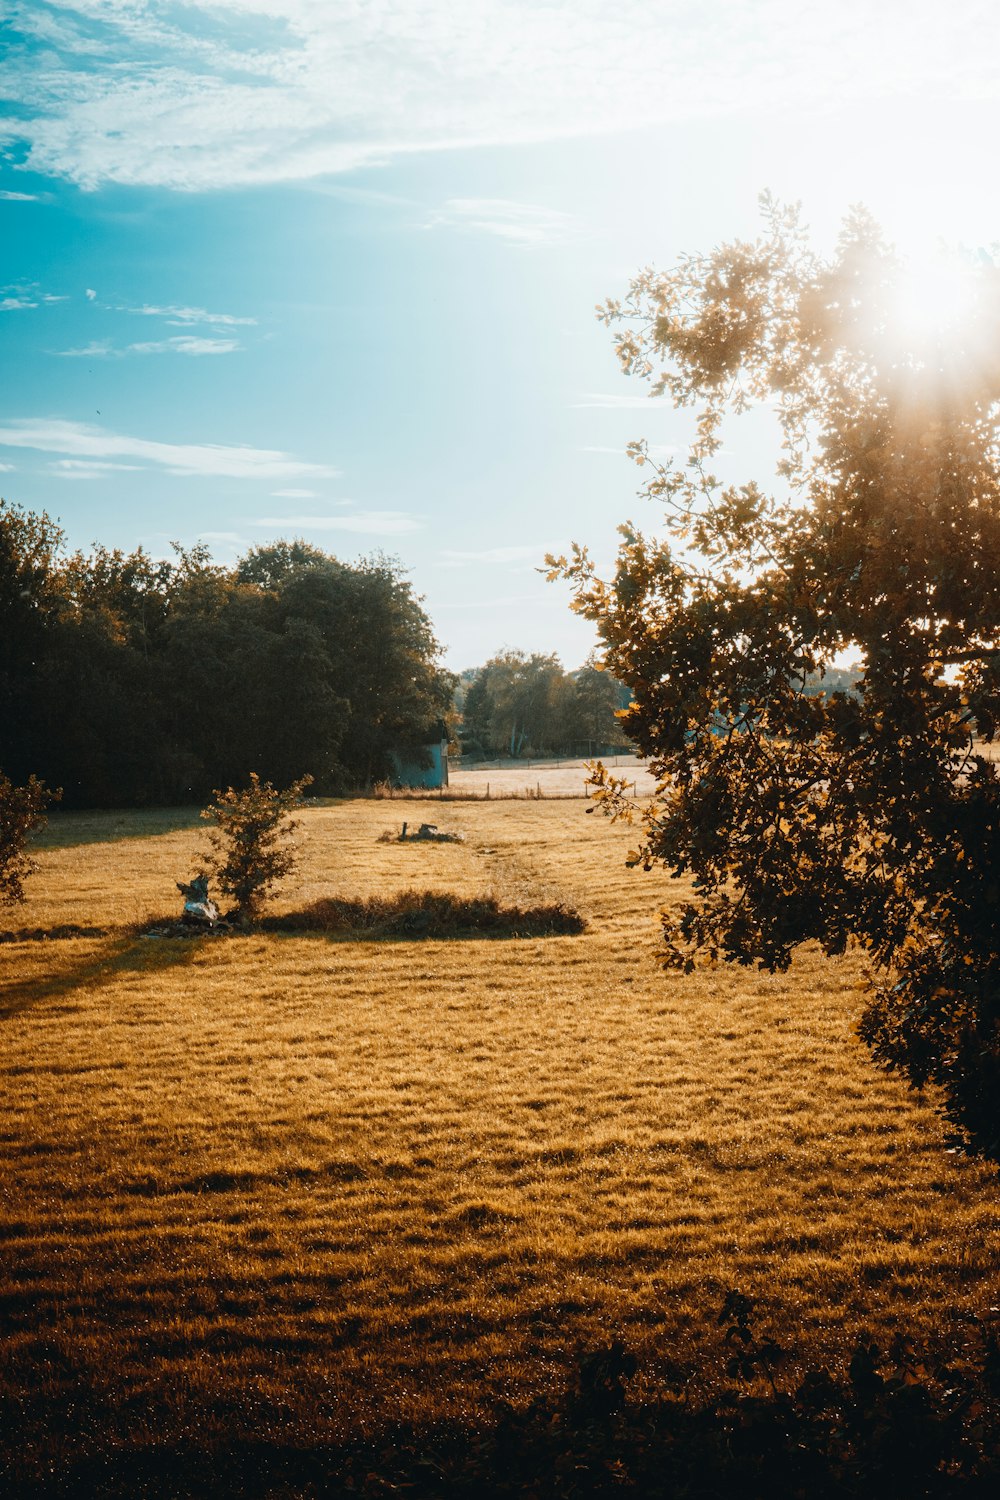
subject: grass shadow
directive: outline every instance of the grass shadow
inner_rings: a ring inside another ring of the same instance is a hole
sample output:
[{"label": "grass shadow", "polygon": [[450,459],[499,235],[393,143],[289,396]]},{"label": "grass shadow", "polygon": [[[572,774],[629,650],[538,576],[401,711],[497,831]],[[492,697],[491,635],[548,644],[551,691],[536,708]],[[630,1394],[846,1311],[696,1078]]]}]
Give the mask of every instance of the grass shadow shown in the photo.
[{"label": "grass shadow", "polygon": [[32,848],[38,851],[71,848],[97,843],[111,843],[131,839],[147,839],[200,827],[199,809],[190,806],[177,808],[119,809],[88,811],[62,811],[57,808],[47,814],[46,826],[32,838]]},{"label": "grass shadow", "polygon": [[586,930],[586,922],[577,912],[557,902],[533,907],[503,906],[493,897],[464,897],[433,891],[409,891],[364,899],[324,898],[300,910],[262,919],[256,930],[278,933],[312,934],[356,940],[411,939],[521,938],[578,935]]},{"label": "grass shadow", "polygon": [[[156,973],[189,962],[193,955],[193,943],[145,938],[133,928],[112,933],[100,930],[79,929],[71,933],[63,929],[33,932],[28,936],[27,941],[47,940],[70,937],[92,937],[95,931],[105,940],[96,952],[92,950],[82,959],[72,959],[60,968],[6,984],[0,997],[0,1023],[38,1004],[62,999],[82,988],[99,987],[122,972],[143,972]],[[9,942],[12,935],[3,934]]]}]

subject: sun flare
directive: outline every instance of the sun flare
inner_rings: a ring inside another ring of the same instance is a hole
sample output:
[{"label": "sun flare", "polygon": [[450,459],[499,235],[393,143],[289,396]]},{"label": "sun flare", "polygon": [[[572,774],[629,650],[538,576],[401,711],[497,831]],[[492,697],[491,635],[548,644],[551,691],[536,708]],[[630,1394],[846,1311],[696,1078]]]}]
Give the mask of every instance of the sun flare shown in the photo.
[{"label": "sun flare", "polygon": [[957,350],[975,334],[982,284],[975,265],[967,257],[941,249],[931,253],[913,254],[904,260],[890,298],[888,317],[890,331],[902,347],[920,350],[935,348]]}]

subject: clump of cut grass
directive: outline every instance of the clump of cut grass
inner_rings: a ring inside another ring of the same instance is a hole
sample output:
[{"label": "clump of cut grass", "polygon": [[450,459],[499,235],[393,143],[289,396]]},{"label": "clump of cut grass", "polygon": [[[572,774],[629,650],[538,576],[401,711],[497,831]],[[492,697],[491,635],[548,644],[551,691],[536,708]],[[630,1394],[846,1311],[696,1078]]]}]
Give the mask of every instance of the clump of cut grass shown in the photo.
[{"label": "clump of cut grass", "polygon": [[335,936],[368,938],[436,938],[477,937],[504,938],[578,935],[586,930],[586,922],[577,912],[559,902],[535,906],[504,906],[493,896],[463,897],[447,892],[407,891],[361,899],[323,898],[300,910],[265,918],[259,925],[264,932],[319,932]]}]

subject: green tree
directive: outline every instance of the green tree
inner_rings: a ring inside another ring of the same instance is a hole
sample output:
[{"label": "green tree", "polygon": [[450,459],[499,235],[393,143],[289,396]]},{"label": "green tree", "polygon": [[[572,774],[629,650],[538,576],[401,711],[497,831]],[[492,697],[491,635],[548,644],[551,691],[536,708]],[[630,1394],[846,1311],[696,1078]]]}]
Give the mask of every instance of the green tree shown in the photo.
[{"label": "green tree", "polygon": [[208,869],[223,892],[235,898],[237,919],[245,924],[256,919],[273,887],[294,870],[297,856],[294,837],[298,822],[291,817],[312,777],[306,776],[280,791],[251,771],[246,789],[215,791],[215,801],[202,811],[201,816],[215,824],[209,835],[212,848],[206,858]]},{"label": "green tree", "polygon": [[621,728],[620,713],[628,707],[630,695],[599,660],[596,652],[592,652],[583,666],[573,674],[574,692],[572,708],[572,739],[596,747],[627,746],[627,738]]},{"label": "green tree", "polygon": [[439,666],[440,647],[421,603],[395,560],[377,554],[350,567],[329,556],[291,567],[277,595],[282,619],[306,621],[320,636],[328,661],[326,682],[343,705],[339,754],[345,778],[353,785],[368,786],[392,775],[392,752],[419,746],[434,738],[438,725],[450,712],[455,678]]},{"label": "green tree", "polygon": [[327,794],[387,776],[393,753],[427,742],[450,713],[453,679],[438,664],[440,650],[427,616],[396,563],[379,557],[348,566],[301,541],[253,549],[232,571],[215,564],[206,546],[175,547],[172,560],[154,561],[140,549],[129,555],[101,547],[64,557],[60,530],[48,520],[0,502],[0,764],[18,782],[33,774],[64,788],[66,801],[78,806],[184,802],[207,797],[213,786],[243,784],[251,770],[280,786],[308,773]]},{"label": "green tree", "polygon": [[51,792],[33,776],[22,786],[16,785],[0,771],[0,906],[24,901],[23,883],[34,867],[26,848],[29,834],[45,823],[44,811],[50,802],[57,799],[60,794]]},{"label": "green tree", "polygon": [[464,704],[465,742],[478,745],[487,755],[511,758],[523,754],[543,755],[566,749],[575,734],[572,719],[574,684],[555,655],[506,650],[498,653],[481,667],[466,689]]},{"label": "green tree", "polygon": [[39,711],[44,701],[41,680],[45,668],[52,624],[59,611],[58,565],[64,534],[45,513],[34,514],[0,499],[0,764],[15,781],[24,782],[30,774],[43,771],[47,747],[44,731],[39,723]]},{"label": "green tree", "polygon": [[[916,324],[905,314],[913,274],[862,211],[849,216],[834,254],[825,258],[812,250],[795,214],[765,198],[763,235],[636,277],[626,300],[605,305],[622,367],[699,415],[687,465],[659,464],[641,441],[630,448],[648,478],[643,492],[665,510],[665,534],[650,536],[626,524],[613,578],[599,579],[584,548],[551,564],[573,582],[575,607],[598,624],[608,666],[633,694],[624,726],[661,779],[657,797],[638,812],[612,777],[597,778],[606,810],[642,821],[632,863],[693,878],[693,894],[664,913],[666,962],[682,968],[720,958],[782,970],[796,945],[813,938],[831,955],[854,941],[869,953],[875,975],[860,1026],[877,1059],[918,1085],[938,1083],[948,1114],[979,1146],[1000,1149],[1000,791],[996,762],[971,738],[974,727],[989,741],[1000,719],[1000,271],[984,257],[956,265],[952,294],[925,298]],[[783,447],[774,492],[716,477],[724,424],[756,402],[775,410]],[[860,661],[853,692],[814,693],[814,679],[848,655]]]}]

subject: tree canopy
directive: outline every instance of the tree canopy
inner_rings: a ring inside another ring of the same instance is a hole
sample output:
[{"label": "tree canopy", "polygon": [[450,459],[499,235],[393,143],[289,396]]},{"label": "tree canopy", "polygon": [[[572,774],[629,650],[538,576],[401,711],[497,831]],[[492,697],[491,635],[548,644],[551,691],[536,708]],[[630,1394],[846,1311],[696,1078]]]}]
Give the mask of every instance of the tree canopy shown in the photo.
[{"label": "tree canopy", "polygon": [[462,703],[462,753],[499,757],[557,754],[591,754],[626,741],[616,716],[623,705],[621,685],[591,659],[575,673],[565,671],[556,655],[503,650],[470,675]]},{"label": "tree canopy", "polygon": [[[857,941],[870,956],[874,975],[860,1027],[877,1058],[918,1085],[938,1083],[950,1116],[982,1147],[1000,1148],[1000,784],[990,748],[1000,713],[1000,273],[987,256],[959,258],[923,283],[863,211],[851,213],[831,256],[813,249],[796,213],[764,198],[762,235],[637,275],[626,298],[603,306],[622,368],[696,414],[687,463],[658,463],[643,441],[629,447],[663,516],[655,534],[625,524],[614,575],[599,579],[584,547],[551,566],[574,583],[574,607],[597,623],[609,669],[632,690],[625,726],[660,778],[650,806],[634,808],[613,777],[597,777],[606,810],[638,820],[642,833],[631,862],[691,878],[693,893],[664,912],[666,963],[683,968],[720,958],[782,970],[798,944],[816,939],[830,955]],[[775,411],[781,445],[775,483],[724,483],[715,472],[737,417],[757,402]],[[822,674],[841,670],[848,656],[858,662],[851,691],[822,690]]]},{"label": "tree canopy", "polygon": [[216,785],[244,786],[251,771],[281,786],[310,774],[322,794],[388,776],[391,753],[426,741],[450,707],[454,679],[439,666],[440,651],[424,608],[395,561],[379,555],[350,565],[299,541],[254,549],[229,570],[214,563],[205,546],[176,550],[172,561],[102,548],[64,555],[60,530],[49,519],[0,502],[0,768],[20,783],[32,775],[63,788],[66,804],[77,806],[201,801]]}]

